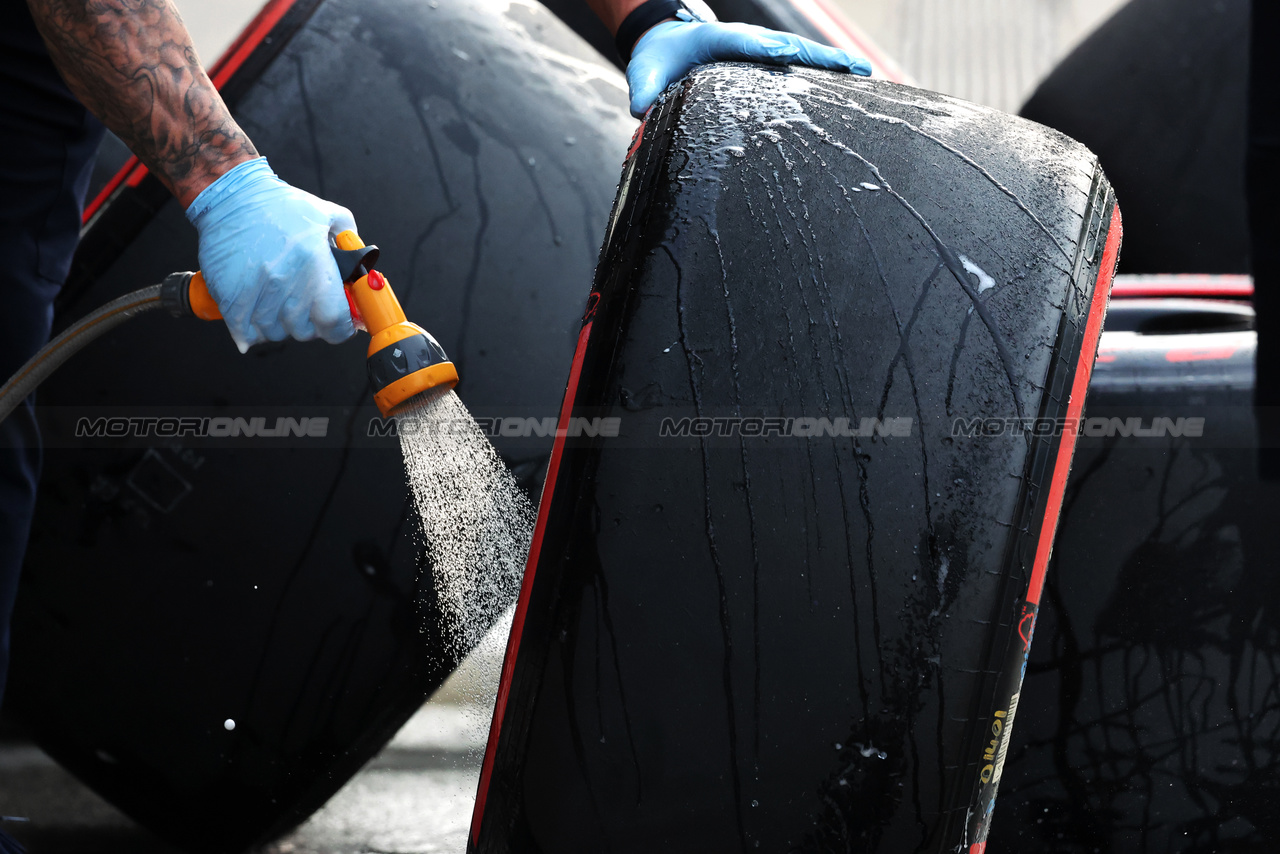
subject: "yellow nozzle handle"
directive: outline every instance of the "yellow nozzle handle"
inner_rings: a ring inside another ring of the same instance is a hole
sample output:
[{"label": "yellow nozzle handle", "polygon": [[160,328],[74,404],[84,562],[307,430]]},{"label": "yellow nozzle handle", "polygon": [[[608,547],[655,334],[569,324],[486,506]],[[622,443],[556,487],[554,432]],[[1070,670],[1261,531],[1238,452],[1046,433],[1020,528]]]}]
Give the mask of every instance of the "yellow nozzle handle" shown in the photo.
[{"label": "yellow nozzle handle", "polygon": [[[380,332],[406,322],[406,316],[386,278],[376,271],[372,271],[347,284],[347,289],[355,309],[370,335],[377,339]],[[365,245],[354,231],[347,230],[337,235],[335,242],[338,250],[349,251],[363,249]]]},{"label": "yellow nozzle handle", "polygon": [[[346,284],[351,303],[371,335],[406,321],[406,317],[395,295],[384,277],[377,273],[367,273],[354,281]],[[217,320],[222,318],[219,308],[209,292],[207,284],[201,272],[196,272],[191,278],[187,287],[187,301],[192,314],[203,320]],[[364,244],[355,231],[346,230],[335,237],[336,249],[348,252],[365,248]]]}]

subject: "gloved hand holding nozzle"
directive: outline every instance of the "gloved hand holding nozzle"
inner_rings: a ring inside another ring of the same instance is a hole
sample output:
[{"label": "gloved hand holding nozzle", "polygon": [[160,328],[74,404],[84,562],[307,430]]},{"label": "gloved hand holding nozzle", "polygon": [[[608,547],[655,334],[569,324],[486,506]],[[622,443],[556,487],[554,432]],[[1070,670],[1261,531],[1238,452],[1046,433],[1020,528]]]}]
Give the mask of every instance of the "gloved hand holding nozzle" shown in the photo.
[{"label": "gloved hand holding nozzle", "polygon": [[341,232],[357,228],[349,210],[300,190],[279,179],[263,157],[241,163],[205,188],[187,208],[187,216],[199,233],[199,262],[210,292],[241,352],[262,341],[306,340],[318,337],[332,343],[342,342],[355,331],[339,271],[330,252],[330,241]]}]

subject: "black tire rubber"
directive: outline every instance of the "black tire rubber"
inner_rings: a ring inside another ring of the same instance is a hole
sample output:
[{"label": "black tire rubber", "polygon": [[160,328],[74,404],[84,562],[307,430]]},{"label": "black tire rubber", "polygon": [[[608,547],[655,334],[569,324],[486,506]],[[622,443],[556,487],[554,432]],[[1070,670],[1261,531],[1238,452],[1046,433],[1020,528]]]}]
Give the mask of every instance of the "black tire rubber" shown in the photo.
[{"label": "black tire rubber", "polygon": [[1255,465],[1256,441],[1251,402],[1255,337],[1252,331],[1202,322],[1213,315],[1247,315],[1248,307],[1194,300],[1114,301],[1110,318],[1141,320],[1125,332],[1104,334],[1088,402],[1086,429],[1081,436],[1025,687],[1018,742],[1008,758],[992,843],[993,851],[1043,851],[1058,854],[1270,851],[1280,840],[1280,753],[1275,734],[1280,731],[1280,585],[1276,573],[1278,484],[1258,481]]},{"label": "black tire rubber", "polygon": [[1127,214],[1124,267],[1126,273],[1249,273],[1249,232],[1244,194],[1244,163],[1248,71],[1250,0],[1132,0],[1079,46],[1045,79],[1021,110],[1021,115],[1059,130],[1087,145],[1098,155]]},{"label": "black tire rubber", "polygon": [[[429,568],[421,563],[397,439],[365,435],[376,414],[365,374],[365,335],[335,347],[318,342],[263,345],[241,357],[222,324],[170,318],[156,311],[93,345],[39,390],[40,413],[47,447],[37,515],[15,616],[10,701],[46,752],[142,824],[186,850],[227,854],[264,841],[307,817],[381,747],[457,663],[439,631]],[[633,129],[620,76],[537,4],[516,4],[504,13],[468,0],[430,6],[417,0],[300,0],[223,89],[236,116],[284,179],[352,209],[365,239],[383,248],[380,264],[411,317],[433,331],[462,371],[459,394],[477,416],[554,418],[622,160]],[[154,177],[119,190],[92,221],[59,308],[62,325],[113,297],[197,265],[195,233]],[[161,415],[329,417],[328,439],[75,438],[79,418]],[[537,489],[553,440],[494,437],[527,489]]]},{"label": "black tire rubber", "polygon": [[[1034,418],[1052,424],[1080,407],[1119,246],[1120,222],[1107,181],[1086,148],[1040,126],[933,93],[845,75],[725,64],[695,70],[650,116],[626,167],[578,347],[511,640],[479,793],[470,849],[480,852],[979,851],[984,844],[1044,567],[1072,447],[1069,436],[1010,431],[955,435],[957,421]],[[804,437],[819,417],[850,419],[855,435]],[[569,418],[601,419],[592,438]]]}]

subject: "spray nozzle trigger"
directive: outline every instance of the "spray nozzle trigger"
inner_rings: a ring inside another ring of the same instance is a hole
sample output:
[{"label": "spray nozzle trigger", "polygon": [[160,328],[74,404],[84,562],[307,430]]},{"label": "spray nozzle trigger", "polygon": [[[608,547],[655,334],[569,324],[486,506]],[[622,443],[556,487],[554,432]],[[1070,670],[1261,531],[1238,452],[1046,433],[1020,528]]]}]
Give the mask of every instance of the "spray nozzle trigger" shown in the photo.
[{"label": "spray nozzle trigger", "polygon": [[347,284],[352,284],[373,271],[381,252],[376,245],[368,245],[357,249],[345,250],[331,244],[331,251],[336,262],[343,282]]}]

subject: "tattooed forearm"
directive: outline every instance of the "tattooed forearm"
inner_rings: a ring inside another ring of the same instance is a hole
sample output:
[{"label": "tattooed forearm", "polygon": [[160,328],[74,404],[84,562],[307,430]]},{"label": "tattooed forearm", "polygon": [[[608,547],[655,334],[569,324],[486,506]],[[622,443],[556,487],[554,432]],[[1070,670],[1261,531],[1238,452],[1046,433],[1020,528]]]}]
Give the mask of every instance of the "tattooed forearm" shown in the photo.
[{"label": "tattooed forearm", "polygon": [[170,0],[27,0],[56,65],[74,94],[134,151],[185,206],[208,184],[236,165],[257,156],[256,148],[234,120],[199,62],[183,22]]}]

